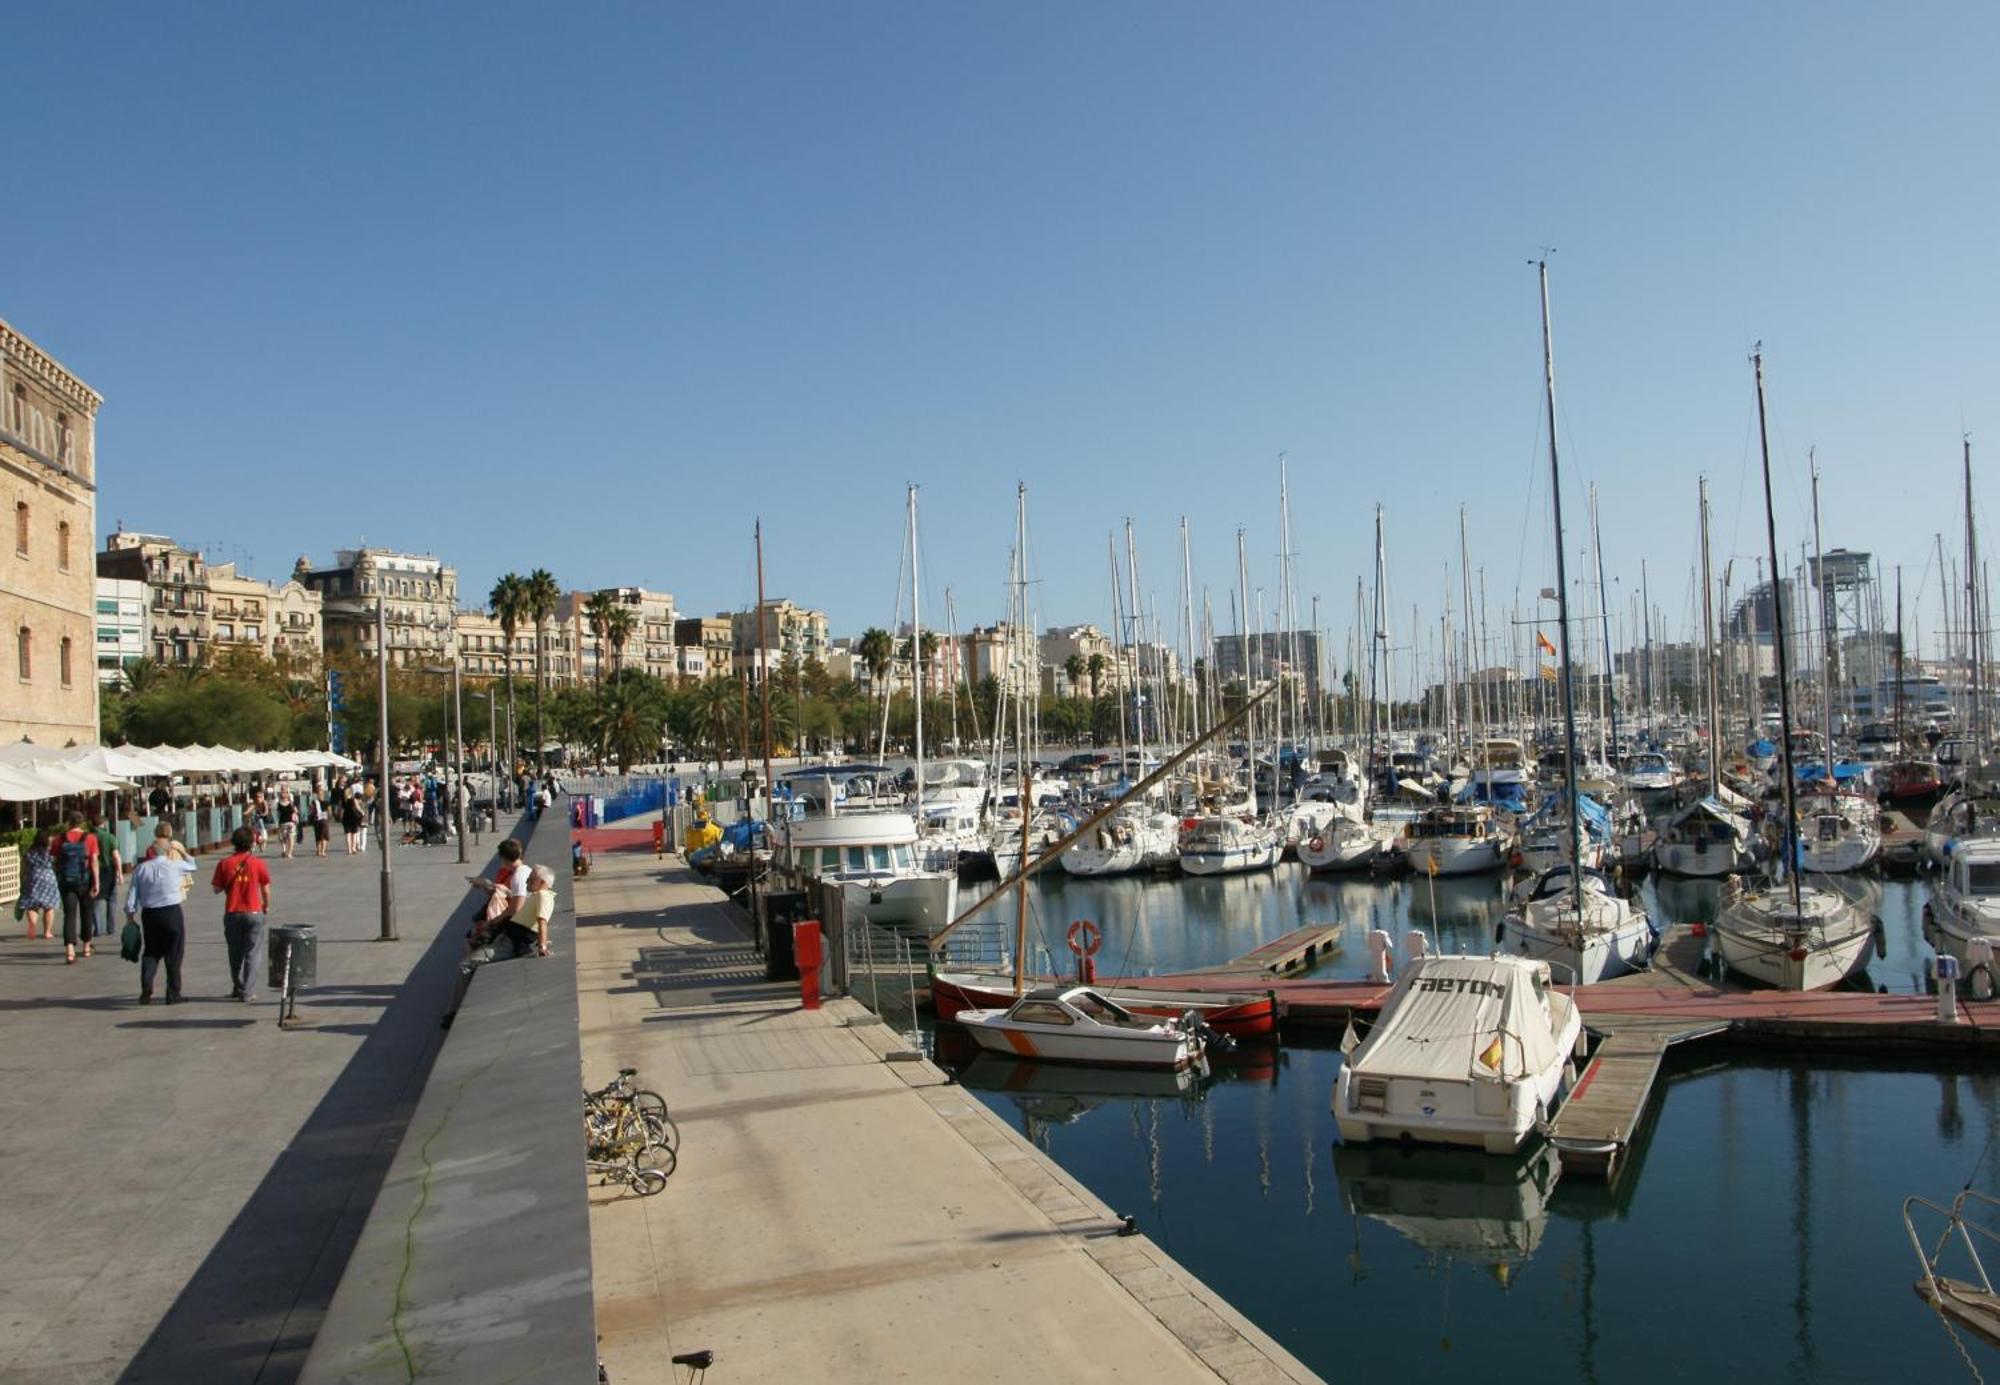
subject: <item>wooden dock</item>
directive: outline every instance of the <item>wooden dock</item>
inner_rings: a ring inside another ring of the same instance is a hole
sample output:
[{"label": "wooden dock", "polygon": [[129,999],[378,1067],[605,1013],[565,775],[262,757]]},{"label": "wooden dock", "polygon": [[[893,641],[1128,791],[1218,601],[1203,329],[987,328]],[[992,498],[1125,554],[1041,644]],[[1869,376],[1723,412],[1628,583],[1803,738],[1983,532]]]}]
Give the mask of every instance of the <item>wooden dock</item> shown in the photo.
[{"label": "wooden dock", "polygon": [[1307,926],[1290,932],[1227,963],[1207,975],[1235,977],[1239,985],[1247,977],[1279,977],[1310,969],[1340,951],[1341,924]]},{"label": "wooden dock", "polygon": [[1546,1133],[1561,1155],[1564,1172],[1614,1179],[1649,1105],[1652,1091],[1667,1049],[1674,1044],[1725,1032],[1729,1024],[1717,1020],[1690,1027],[1678,1021],[1639,1016],[1616,1016],[1591,1025],[1604,1035]]}]

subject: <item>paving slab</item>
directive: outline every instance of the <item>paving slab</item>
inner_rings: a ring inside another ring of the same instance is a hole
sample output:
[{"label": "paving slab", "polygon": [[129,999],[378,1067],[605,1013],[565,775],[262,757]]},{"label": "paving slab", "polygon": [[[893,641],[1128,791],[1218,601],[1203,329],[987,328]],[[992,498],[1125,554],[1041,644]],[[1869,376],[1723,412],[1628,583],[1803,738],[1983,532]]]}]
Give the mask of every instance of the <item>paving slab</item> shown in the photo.
[{"label": "paving slab", "polygon": [[[682,1133],[679,1167],[663,1193],[647,1199],[595,1188],[591,1213],[599,1330],[612,1381],[665,1381],[668,1356],[705,1348],[716,1352],[716,1376],[749,1381],[873,1382],[887,1380],[1212,1382],[1221,1379],[1318,1379],[1143,1237],[1118,1238],[1111,1211],[929,1062],[886,1062],[898,1041],[845,998],[813,1013],[800,1009],[796,983],[767,983],[734,909],[677,863],[642,851],[601,851],[578,889],[578,988],[586,1082],[630,1065],[667,1098]],[[1139,1296],[1177,1285],[1171,1317]]]},{"label": "paving slab", "polygon": [[[318,981],[299,1007],[305,1027],[281,1032],[272,995],[248,1005],[230,1000],[219,901],[200,874],[190,902],[184,1005],[137,1005],[137,968],[118,957],[116,938],[101,939],[93,958],[66,967],[59,944],[0,937],[0,1156],[10,1180],[0,1222],[0,1382],[292,1382],[374,1197],[434,1054],[468,900],[463,875],[484,869],[496,839],[489,835],[464,866],[450,847],[396,849],[393,856],[401,941],[378,942],[380,855],[266,858],[274,878],[274,922],[313,924],[319,932]],[[549,851],[567,850],[558,831]]]}]

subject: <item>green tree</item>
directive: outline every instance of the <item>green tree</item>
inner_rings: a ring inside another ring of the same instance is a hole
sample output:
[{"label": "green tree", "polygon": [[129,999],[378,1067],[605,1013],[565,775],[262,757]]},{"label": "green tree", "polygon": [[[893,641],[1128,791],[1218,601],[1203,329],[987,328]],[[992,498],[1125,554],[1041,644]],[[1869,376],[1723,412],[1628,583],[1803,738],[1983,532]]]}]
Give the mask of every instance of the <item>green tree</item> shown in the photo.
[{"label": "green tree", "polygon": [[869,673],[872,686],[879,692],[883,686],[883,679],[895,657],[896,646],[893,637],[885,630],[878,627],[870,627],[863,632],[855,647]]},{"label": "green tree", "polygon": [[606,617],[605,636],[610,642],[615,673],[623,671],[623,651],[638,627],[638,619],[632,608],[621,602],[613,605]]},{"label": "green tree", "polygon": [[1072,696],[1081,689],[1088,664],[1085,658],[1078,652],[1072,652],[1063,662],[1063,667]]},{"label": "green tree", "polygon": [[[507,725],[510,735],[509,753],[512,754],[511,733],[515,723],[515,680],[513,676],[513,658],[515,637],[520,624],[527,616],[526,581],[511,570],[496,581],[488,597],[489,609],[501,627],[505,644],[505,659],[507,703]],[[511,775],[511,762],[507,768]]]},{"label": "green tree", "polygon": [[529,574],[524,583],[525,614],[532,620],[535,631],[535,685],[536,765],[538,774],[546,770],[545,744],[546,740],[543,712],[544,693],[546,684],[545,635],[547,623],[553,618],[561,594],[554,578],[546,569],[537,568]]},{"label": "green tree", "polygon": [[1102,677],[1111,667],[1111,660],[1101,651],[1090,655],[1087,661],[1090,683],[1090,696],[1094,701],[1100,694]]}]

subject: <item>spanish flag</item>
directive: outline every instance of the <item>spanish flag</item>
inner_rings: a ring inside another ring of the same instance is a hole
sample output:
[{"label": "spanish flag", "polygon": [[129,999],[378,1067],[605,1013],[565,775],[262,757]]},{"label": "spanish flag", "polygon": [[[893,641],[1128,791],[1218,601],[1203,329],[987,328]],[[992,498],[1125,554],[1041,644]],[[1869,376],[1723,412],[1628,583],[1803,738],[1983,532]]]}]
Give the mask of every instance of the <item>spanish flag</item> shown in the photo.
[{"label": "spanish flag", "polygon": [[1545,680],[1552,681],[1556,681],[1559,676],[1556,669],[1552,666],[1546,665],[1539,665],[1539,675]]},{"label": "spanish flag", "polygon": [[1488,1046],[1479,1053],[1478,1058],[1480,1062],[1496,1072],[1500,1070],[1504,1055],[1504,1048],[1501,1035],[1496,1034]]},{"label": "spanish flag", "polygon": [[1536,642],[1539,649],[1554,658],[1558,652],[1556,647],[1548,638],[1545,633],[1538,630],[1536,634]]}]

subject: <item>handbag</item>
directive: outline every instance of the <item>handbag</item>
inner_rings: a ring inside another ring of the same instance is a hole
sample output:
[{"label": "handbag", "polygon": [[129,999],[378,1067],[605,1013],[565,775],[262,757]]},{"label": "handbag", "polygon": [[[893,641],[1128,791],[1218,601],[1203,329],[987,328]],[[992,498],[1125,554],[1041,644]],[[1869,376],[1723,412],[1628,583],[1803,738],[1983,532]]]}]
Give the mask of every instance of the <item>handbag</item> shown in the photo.
[{"label": "handbag", "polygon": [[123,926],[120,936],[120,955],[124,960],[135,963],[141,960],[143,945],[143,935],[140,925],[136,922],[128,920]]}]

